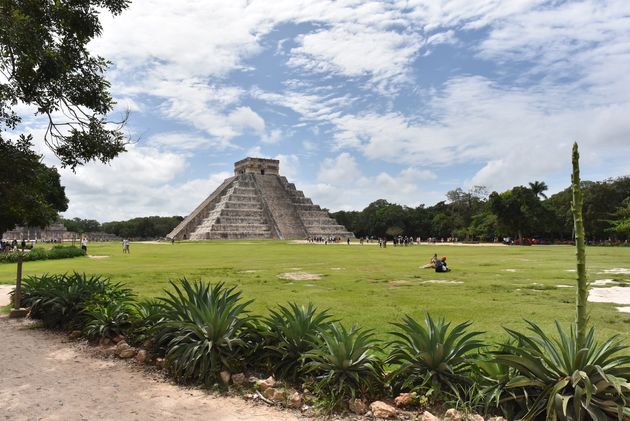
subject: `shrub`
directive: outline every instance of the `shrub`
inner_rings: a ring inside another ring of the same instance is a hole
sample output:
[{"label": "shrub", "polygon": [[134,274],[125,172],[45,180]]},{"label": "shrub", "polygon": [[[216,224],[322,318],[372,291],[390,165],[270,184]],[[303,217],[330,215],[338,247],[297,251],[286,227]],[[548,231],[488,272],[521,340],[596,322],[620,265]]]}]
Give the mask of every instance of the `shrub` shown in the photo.
[{"label": "shrub", "polygon": [[307,370],[316,376],[315,392],[325,398],[329,409],[333,409],[348,399],[358,397],[371,397],[376,395],[382,390],[383,382],[383,364],[377,355],[381,350],[371,330],[362,330],[354,326],[348,331],[341,325],[334,323],[329,330],[322,333],[319,340],[319,346],[307,353],[304,357],[312,360],[306,365]]},{"label": "shrub", "polygon": [[82,328],[86,322],[86,317],[85,309],[92,306],[127,300],[133,296],[131,290],[118,283],[112,283],[109,279],[98,276],[88,276],[84,274],[75,273],[69,275],[65,274],[59,275],[46,275],[29,277],[24,280],[22,288],[22,304],[31,307],[31,317],[41,319],[46,327],[55,328]]},{"label": "shrub", "polygon": [[16,263],[19,255],[21,255],[24,262],[31,261],[51,259],[58,259],[78,257],[85,255],[84,251],[77,247],[73,246],[54,246],[49,250],[42,248],[33,248],[30,252],[26,253],[19,252],[3,253],[0,254],[0,263]]},{"label": "shrub", "polygon": [[114,301],[106,304],[98,304],[90,306],[85,309],[86,324],[83,330],[84,334],[90,339],[113,338],[119,335],[125,335],[132,326],[132,308],[129,302],[124,302]]},{"label": "shrub", "polygon": [[[149,340],[153,341],[158,332],[157,331],[160,324],[164,322],[164,308],[161,302],[153,299],[141,301],[132,305],[132,324],[128,336],[128,342],[141,343]],[[164,355],[165,350],[152,349],[161,355]]]},{"label": "shrub", "polygon": [[517,344],[506,346],[504,352],[497,353],[495,359],[499,363],[516,370],[518,374],[507,383],[507,388],[526,388],[528,395],[517,397],[524,400],[528,410],[522,417],[526,419],[533,419],[544,412],[547,419],[570,420],[581,420],[590,418],[595,420],[620,419],[630,419],[630,382],[630,355],[618,355],[629,347],[622,345],[617,336],[612,337],[602,343],[596,342],[594,328],[590,329],[585,338],[583,346],[579,346],[576,324],[572,325],[570,333],[566,334],[557,321],[558,339],[551,339],[534,323],[528,322],[532,334],[526,335],[510,329],[506,329]]},{"label": "shrub", "polygon": [[418,390],[433,388],[437,391],[448,391],[460,396],[460,385],[473,383],[470,377],[472,364],[470,356],[471,352],[480,348],[484,345],[477,337],[482,332],[466,331],[472,323],[468,322],[462,323],[449,330],[450,324],[441,319],[435,320],[427,313],[425,319],[425,326],[421,325],[409,316],[405,316],[401,323],[393,323],[399,330],[390,333],[397,338],[390,342],[391,352],[385,363],[397,366],[392,372],[391,379],[394,386],[399,389]]},{"label": "shrub", "polygon": [[303,371],[306,360],[304,355],[315,346],[317,338],[321,333],[329,328],[331,321],[331,317],[326,310],[320,311],[311,303],[306,306],[299,306],[294,303],[289,303],[288,307],[280,305],[277,310],[271,310],[271,315],[264,320],[266,345],[264,346],[265,354],[278,377],[288,378],[294,381]]},{"label": "shrub", "polygon": [[157,343],[165,349],[167,362],[177,380],[184,382],[198,382],[208,386],[214,383],[219,372],[224,369],[234,372],[234,368],[242,368],[241,357],[247,344],[242,337],[252,319],[247,314],[246,307],[253,301],[241,302],[241,291],[225,287],[223,283],[213,285],[200,282],[191,282],[184,278],[179,286],[171,281],[174,292],[166,291],[168,298],[160,298],[164,308],[164,322],[160,324]]}]

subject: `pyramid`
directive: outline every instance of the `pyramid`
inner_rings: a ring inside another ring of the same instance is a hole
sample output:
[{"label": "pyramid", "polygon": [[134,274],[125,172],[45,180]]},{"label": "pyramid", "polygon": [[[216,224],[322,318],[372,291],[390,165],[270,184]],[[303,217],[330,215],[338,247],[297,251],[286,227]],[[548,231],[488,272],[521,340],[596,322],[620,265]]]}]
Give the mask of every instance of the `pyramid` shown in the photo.
[{"label": "pyramid", "polygon": [[311,237],[355,237],[343,226],[338,224],[328,213],[315,204],[283,176],[279,175],[279,160],[248,157],[235,163],[235,175],[227,179],[180,223],[167,237],[178,240],[252,239],[305,239]]}]

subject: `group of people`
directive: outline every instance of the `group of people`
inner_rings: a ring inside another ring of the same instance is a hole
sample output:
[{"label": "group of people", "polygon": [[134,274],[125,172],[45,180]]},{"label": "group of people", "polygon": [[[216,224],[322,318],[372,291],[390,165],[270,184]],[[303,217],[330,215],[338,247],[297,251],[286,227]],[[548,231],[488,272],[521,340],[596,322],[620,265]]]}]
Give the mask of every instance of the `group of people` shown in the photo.
[{"label": "group of people", "polygon": [[0,242],[0,252],[8,252],[20,250],[24,251],[26,249],[32,249],[32,243],[23,239],[19,243],[17,239],[13,239],[11,242],[2,240]]},{"label": "group of people", "polygon": [[446,262],[446,256],[442,256],[442,258],[438,258],[438,257],[437,253],[435,253],[428,264],[424,265],[423,268],[430,269],[435,269],[435,272],[446,272],[450,271]]}]

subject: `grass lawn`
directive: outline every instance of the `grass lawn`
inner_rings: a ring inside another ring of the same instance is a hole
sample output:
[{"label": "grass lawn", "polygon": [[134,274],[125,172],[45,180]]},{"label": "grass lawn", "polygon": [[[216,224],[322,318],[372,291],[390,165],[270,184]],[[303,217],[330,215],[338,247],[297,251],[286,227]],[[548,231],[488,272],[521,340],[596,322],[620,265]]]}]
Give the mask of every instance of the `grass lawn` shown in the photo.
[{"label": "grass lawn", "polygon": [[[91,256],[109,256],[104,258],[78,258],[24,263],[24,275],[73,271],[104,275],[127,284],[142,297],[160,296],[168,282],[183,277],[236,285],[243,290],[245,298],[256,299],[251,308],[256,313],[265,314],[268,307],[293,301],[300,303],[311,301],[323,308],[329,308],[339,320],[375,329],[384,339],[391,323],[407,313],[419,319],[427,311],[436,316],[443,316],[454,322],[469,320],[490,339],[505,337],[501,327],[523,328],[523,318],[535,321],[549,331],[555,319],[567,324],[574,319],[575,288],[556,287],[575,284],[575,249],[567,246],[501,247],[464,247],[441,245],[379,248],[378,246],[293,244],[279,241],[225,241],[221,242],[185,242],[174,244],[131,243],[131,255],[123,255],[120,243],[90,243],[88,251]],[[630,282],[630,275],[601,274],[603,269],[630,268],[630,248],[587,248],[587,264],[590,281],[613,278]],[[591,320],[602,334],[620,333],[627,342],[630,338],[630,314],[617,312],[615,304],[592,303]],[[418,267],[428,261],[434,252],[447,256],[452,272],[440,273]],[[284,280],[277,276],[288,272],[302,272],[322,275],[318,280]],[[1,264],[0,283],[13,283],[15,278],[15,264]],[[439,283],[426,281],[449,281],[453,283]]]}]

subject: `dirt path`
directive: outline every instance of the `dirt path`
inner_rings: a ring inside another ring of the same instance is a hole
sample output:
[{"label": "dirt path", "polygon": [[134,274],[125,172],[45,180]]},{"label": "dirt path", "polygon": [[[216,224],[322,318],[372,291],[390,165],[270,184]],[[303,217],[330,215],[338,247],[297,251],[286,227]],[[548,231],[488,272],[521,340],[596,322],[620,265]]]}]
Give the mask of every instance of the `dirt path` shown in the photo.
[{"label": "dirt path", "polygon": [[31,322],[10,320],[4,315],[0,321],[0,418],[10,420],[153,420],[159,419],[178,420],[264,421],[273,420],[285,421],[302,419],[292,413],[269,407],[253,405],[240,398],[229,398],[210,395],[201,390],[183,388],[165,382],[157,375],[152,375],[121,360],[109,360],[98,358],[76,343],[70,342],[64,336],[33,328]]}]

